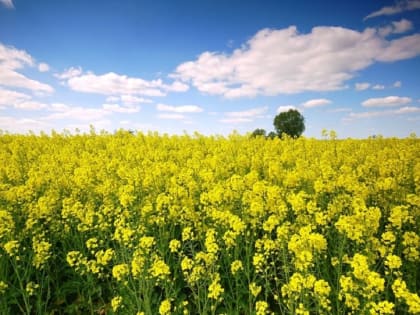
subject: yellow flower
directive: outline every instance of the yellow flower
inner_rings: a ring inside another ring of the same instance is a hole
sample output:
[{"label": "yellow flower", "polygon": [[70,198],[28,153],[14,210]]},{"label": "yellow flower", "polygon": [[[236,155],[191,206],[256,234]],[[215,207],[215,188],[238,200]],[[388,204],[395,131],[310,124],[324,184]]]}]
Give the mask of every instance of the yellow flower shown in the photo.
[{"label": "yellow flower", "polygon": [[254,297],[257,297],[260,293],[262,289],[262,287],[257,285],[255,282],[253,282],[249,284],[249,289],[251,293]]},{"label": "yellow flower", "polygon": [[234,276],[238,271],[243,270],[243,266],[242,261],[238,260],[236,260],[231,263],[231,271]]},{"label": "yellow flower", "polygon": [[19,249],[19,242],[15,240],[11,240],[13,241],[9,241],[3,245],[3,247],[6,252],[10,257],[14,257],[17,253]]},{"label": "yellow flower", "polygon": [[217,300],[224,291],[224,290],[220,284],[220,275],[216,273],[212,282],[209,286],[208,291],[208,297],[211,299]]},{"label": "yellow flower", "polygon": [[113,267],[112,272],[113,277],[118,281],[121,281],[125,279],[128,275],[130,270],[127,264],[118,264]]},{"label": "yellow flower", "polygon": [[399,257],[395,255],[389,255],[386,257],[385,264],[389,269],[397,269],[401,267],[402,263],[400,257]]},{"label": "yellow flower", "polygon": [[29,296],[33,296],[35,293],[35,291],[39,288],[39,284],[37,284],[31,281],[32,282],[27,283],[26,288],[26,292],[27,292]]},{"label": "yellow flower", "polygon": [[392,302],[386,301],[382,301],[378,303],[372,302],[371,306],[370,311],[369,311],[371,315],[390,315],[395,314],[394,307],[395,306]]},{"label": "yellow flower", "polygon": [[268,303],[265,301],[257,301],[256,304],[256,315],[263,315],[268,313]]},{"label": "yellow flower", "polygon": [[33,242],[33,247],[35,255],[34,254],[33,260],[33,264],[37,269],[41,269],[46,262],[51,256],[51,252],[50,251],[52,246],[50,242],[45,241],[41,241],[34,239]]},{"label": "yellow flower", "polygon": [[169,299],[165,299],[167,300],[162,301],[159,307],[159,314],[162,315],[169,315],[171,312],[171,301]]},{"label": "yellow flower", "polygon": [[177,253],[181,246],[181,242],[179,240],[175,239],[174,239],[172,240],[171,240],[169,244],[169,248],[171,252],[172,253]]},{"label": "yellow flower", "polygon": [[116,312],[117,312],[118,309],[122,306],[123,298],[120,296],[115,296],[117,297],[113,297],[111,301],[111,306],[113,311]]},{"label": "yellow flower", "polygon": [[104,266],[108,265],[113,258],[115,254],[115,252],[114,250],[109,248],[110,249],[102,250],[96,252],[95,257],[98,264]]},{"label": "yellow flower", "polygon": [[153,277],[158,278],[162,280],[167,278],[170,274],[170,270],[169,266],[161,259],[162,258],[156,257],[149,271]]}]

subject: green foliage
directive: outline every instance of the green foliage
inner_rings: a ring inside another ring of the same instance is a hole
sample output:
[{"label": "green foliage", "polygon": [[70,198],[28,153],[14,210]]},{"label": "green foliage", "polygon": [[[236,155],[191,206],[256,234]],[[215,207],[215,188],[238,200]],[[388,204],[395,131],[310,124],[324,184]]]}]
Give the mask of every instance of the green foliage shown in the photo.
[{"label": "green foliage", "polygon": [[290,111],[280,113],[275,117],[273,122],[276,132],[280,136],[284,133],[292,137],[297,138],[303,133],[305,129],[304,118],[299,111],[292,109],[288,110]]},{"label": "green foliage", "polygon": [[256,129],[252,132],[251,137],[254,138],[258,136],[262,136],[265,137],[266,135],[266,130],[264,129],[258,128]]}]

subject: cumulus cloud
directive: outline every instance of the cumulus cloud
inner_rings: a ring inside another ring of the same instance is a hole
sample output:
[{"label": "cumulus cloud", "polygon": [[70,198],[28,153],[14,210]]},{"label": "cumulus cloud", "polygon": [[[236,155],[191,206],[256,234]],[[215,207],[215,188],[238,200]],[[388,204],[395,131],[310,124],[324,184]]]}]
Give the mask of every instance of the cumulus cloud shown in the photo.
[{"label": "cumulus cloud", "polygon": [[367,107],[391,107],[400,106],[411,102],[413,100],[412,99],[408,97],[392,96],[387,96],[389,97],[377,98],[370,98],[362,102],[362,106]]},{"label": "cumulus cloud", "polygon": [[355,85],[355,89],[358,91],[362,91],[368,89],[370,87],[370,83],[364,82],[362,83],[356,83]]},{"label": "cumulus cloud", "polygon": [[286,112],[290,110],[297,110],[297,107],[293,105],[282,105],[277,108],[277,113]]},{"label": "cumulus cloud", "polygon": [[230,53],[204,52],[195,60],[186,62],[179,65],[171,77],[190,83],[200,91],[207,94],[222,95],[226,98],[251,97],[259,95],[273,95],[311,91],[331,91],[345,88],[346,81],[354,77],[357,72],[366,68],[376,62],[390,62],[410,58],[420,54],[420,34],[389,40],[380,35],[377,29],[368,28],[361,32],[341,27],[314,27],[310,33],[305,34],[299,33],[295,25],[284,29],[263,29],[253,36],[246,44]]},{"label": "cumulus cloud", "polygon": [[52,93],[54,90],[51,86],[29,78],[17,71],[27,66],[32,67],[35,65],[35,61],[26,51],[17,49],[13,47],[4,45],[0,42],[0,85],[11,87],[22,88],[30,90],[34,92]]},{"label": "cumulus cloud", "polygon": [[393,15],[407,11],[415,10],[420,9],[420,0],[405,0],[401,1],[397,1],[395,5],[391,6],[387,6],[383,7],[379,10],[373,12],[368,15],[364,18],[365,20],[371,18],[386,15]]},{"label": "cumulus cloud", "polygon": [[203,112],[203,110],[201,107],[194,105],[189,105],[175,106],[163,104],[157,104],[156,108],[158,111],[162,111],[178,113],[196,113]]},{"label": "cumulus cloud", "polygon": [[321,99],[315,99],[309,100],[303,103],[302,104],[303,107],[307,108],[311,108],[328,105],[329,104],[331,104],[331,101],[327,99],[323,98]]},{"label": "cumulus cloud", "polygon": [[83,71],[81,67],[71,67],[67,69],[65,69],[62,73],[58,73],[54,74],[55,77],[61,80],[66,80],[81,75]]},{"label": "cumulus cloud", "polygon": [[55,75],[73,90],[78,92],[93,93],[107,95],[114,97],[119,97],[123,102],[130,103],[135,103],[148,102],[150,101],[142,98],[134,98],[139,95],[153,97],[164,96],[169,92],[184,92],[188,90],[189,86],[183,82],[177,81],[167,84],[160,79],[154,80],[145,80],[141,78],[131,77],[113,72],[109,72],[104,74],[98,75],[92,72],[83,72],[82,68],[71,67],[63,72]]},{"label": "cumulus cloud", "polygon": [[5,7],[10,9],[14,8],[14,5],[12,0],[0,0],[0,3],[5,6]]},{"label": "cumulus cloud", "polygon": [[22,93],[11,90],[0,88],[0,106],[4,108],[9,107],[13,107],[17,109],[28,110],[37,110],[46,108],[47,106],[46,104],[33,100],[31,96],[24,93]]},{"label": "cumulus cloud", "polygon": [[401,34],[413,29],[413,23],[410,21],[406,19],[402,19],[402,20],[393,22],[389,25],[378,29],[378,31],[381,36],[387,36],[391,34]]}]

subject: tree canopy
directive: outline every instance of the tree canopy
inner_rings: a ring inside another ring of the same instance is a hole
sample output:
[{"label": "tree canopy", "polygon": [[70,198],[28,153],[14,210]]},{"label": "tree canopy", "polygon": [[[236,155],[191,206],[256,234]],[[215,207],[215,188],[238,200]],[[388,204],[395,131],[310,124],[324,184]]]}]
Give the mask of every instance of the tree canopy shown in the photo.
[{"label": "tree canopy", "polygon": [[304,132],[305,128],[304,119],[300,112],[294,109],[290,109],[289,111],[278,114],[274,119],[273,123],[278,136],[280,136],[284,133],[290,136],[295,138],[300,136]]}]

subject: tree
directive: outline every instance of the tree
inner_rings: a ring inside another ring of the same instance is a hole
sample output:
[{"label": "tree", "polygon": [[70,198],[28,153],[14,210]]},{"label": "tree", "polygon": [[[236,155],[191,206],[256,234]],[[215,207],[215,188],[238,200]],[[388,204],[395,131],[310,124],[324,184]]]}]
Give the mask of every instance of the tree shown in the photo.
[{"label": "tree", "polygon": [[273,131],[270,131],[267,136],[267,138],[272,139],[276,138],[277,137],[277,133]]},{"label": "tree", "polygon": [[305,129],[304,118],[299,111],[292,109],[288,110],[290,111],[279,113],[274,119],[273,123],[278,136],[280,136],[284,133],[292,137],[299,137],[303,133]]},{"label": "tree", "polygon": [[261,136],[265,137],[266,135],[266,131],[264,129],[258,128],[256,129],[252,132],[251,137],[256,138],[254,137]]}]

